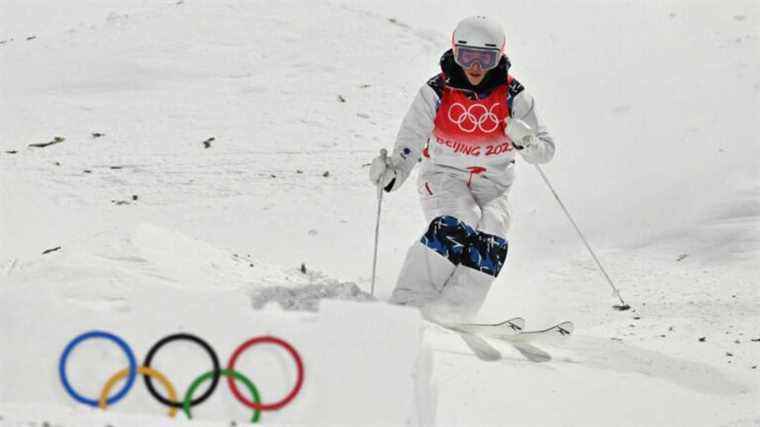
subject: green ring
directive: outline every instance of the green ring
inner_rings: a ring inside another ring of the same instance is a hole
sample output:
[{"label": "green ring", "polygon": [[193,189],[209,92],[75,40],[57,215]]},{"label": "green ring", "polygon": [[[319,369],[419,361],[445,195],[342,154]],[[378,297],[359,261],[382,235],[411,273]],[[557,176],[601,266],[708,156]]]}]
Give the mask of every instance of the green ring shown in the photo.
[{"label": "green ring", "polygon": [[[214,371],[210,371],[203,374],[193,381],[186,392],[183,402],[183,410],[188,419],[192,419],[190,411],[190,405],[192,400],[192,396],[197,388],[205,381],[211,379],[214,375]],[[249,379],[239,372],[226,369],[222,369],[219,374],[228,377],[233,377],[243,382],[250,392],[255,403],[260,403],[261,399],[258,391],[254,384]],[[259,421],[261,412],[260,410],[255,410],[251,419],[251,423],[255,423]]]}]

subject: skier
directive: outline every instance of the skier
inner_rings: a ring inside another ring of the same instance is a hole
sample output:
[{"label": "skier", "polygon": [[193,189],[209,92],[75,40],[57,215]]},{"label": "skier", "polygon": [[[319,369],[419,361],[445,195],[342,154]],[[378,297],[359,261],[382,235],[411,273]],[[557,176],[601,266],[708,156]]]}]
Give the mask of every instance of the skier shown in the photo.
[{"label": "skier", "polygon": [[508,195],[514,179],[516,152],[528,163],[545,163],[551,160],[555,151],[553,139],[537,114],[533,98],[518,81],[509,74],[510,62],[505,53],[506,38],[502,27],[493,20],[482,16],[468,17],[457,24],[452,37],[452,49],[446,51],[440,60],[441,72],[422,86],[403,120],[391,156],[379,156],[372,161],[369,174],[371,182],[389,192],[399,189],[417,163],[422,162],[417,188],[428,226],[422,237],[409,250],[391,297],[391,303],[420,307],[427,318],[439,321],[464,321],[473,317],[481,307],[493,282],[501,270],[508,253],[507,233],[510,223]]}]

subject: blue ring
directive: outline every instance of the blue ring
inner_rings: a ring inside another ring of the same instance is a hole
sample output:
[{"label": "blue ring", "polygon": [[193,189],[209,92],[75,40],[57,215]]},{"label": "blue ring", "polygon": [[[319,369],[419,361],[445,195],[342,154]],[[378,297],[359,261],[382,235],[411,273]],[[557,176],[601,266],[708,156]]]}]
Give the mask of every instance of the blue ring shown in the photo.
[{"label": "blue ring", "polygon": [[86,340],[92,338],[103,338],[114,342],[123,350],[127,357],[129,362],[129,368],[127,380],[125,384],[119,392],[107,399],[107,404],[111,405],[125,397],[127,393],[133,385],[137,374],[137,364],[135,356],[128,344],[124,340],[117,336],[107,332],[95,330],[81,334],[72,340],[65,348],[61,356],[59,363],[59,375],[64,387],[69,395],[79,402],[94,407],[99,407],[99,403],[97,399],[91,399],[78,394],[73,388],[69,382],[66,373],[66,362],[71,352],[77,345]]}]

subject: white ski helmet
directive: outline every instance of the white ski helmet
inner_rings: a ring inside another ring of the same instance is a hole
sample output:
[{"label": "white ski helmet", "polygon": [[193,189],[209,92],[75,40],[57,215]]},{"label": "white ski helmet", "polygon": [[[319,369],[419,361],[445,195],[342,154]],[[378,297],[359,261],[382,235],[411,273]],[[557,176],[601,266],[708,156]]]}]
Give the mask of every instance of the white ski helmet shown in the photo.
[{"label": "white ski helmet", "polygon": [[458,23],[452,35],[452,46],[463,46],[486,49],[497,49],[502,53],[504,53],[506,41],[505,33],[501,25],[493,20],[483,16],[473,16],[464,19]]}]

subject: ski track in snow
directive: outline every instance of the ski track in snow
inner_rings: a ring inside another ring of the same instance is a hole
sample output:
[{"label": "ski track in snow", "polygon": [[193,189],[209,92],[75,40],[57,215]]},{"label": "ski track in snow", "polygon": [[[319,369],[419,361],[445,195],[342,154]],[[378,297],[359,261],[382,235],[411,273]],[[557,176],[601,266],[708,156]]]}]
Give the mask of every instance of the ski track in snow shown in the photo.
[{"label": "ski track in snow", "polygon": [[[367,301],[375,202],[365,166],[381,147],[388,147],[418,86],[434,73],[451,25],[472,12],[471,5],[430,2],[280,2],[263,7],[235,0],[203,5],[188,1],[146,5],[143,1],[79,2],[42,9],[0,1],[7,14],[0,27],[0,259],[0,292],[43,289],[71,309],[127,316],[152,293],[213,298],[239,294],[258,308],[274,302],[292,309],[313,310],[324,296]],[[531,328],[571,318],[578,328],[573,336],[514,345],[487,339],[502,355],[494,362],[479,361],[458,335],[426,326],[421,347],[435,350],[429,361],[420,361],[421,374],[430,369],[432,393],[418,396],[418,404],[435,412],[430,424],[467,425],[607,425],[759,425],[760,361],[760,224],[759,149],[754,129],[760,92],[757,25],[760,14],[756,2],[734,1],[718,8],[697,4],[639,5],[548,5],[487,1],[480,12],[499,16],[507,27],[514,70],[536,98],[559,143],[558,158],[546,169],[633,310],[621,313],[609,309],[617,301],[539,180],[523,167],[513,193],[514,217],[509,260],[479,317],[486,322],[522,314]],[[377,297],[387,298],[407,247],[423,227],[415,196],[415,172],[405,187],[384,201]],[[2,404],[0,421],[37,422],[6,415],[27,411]],[[28,147],[58,136],[66,141],[43,148]],[[41,409],[64,420],[70,412]]]}]

